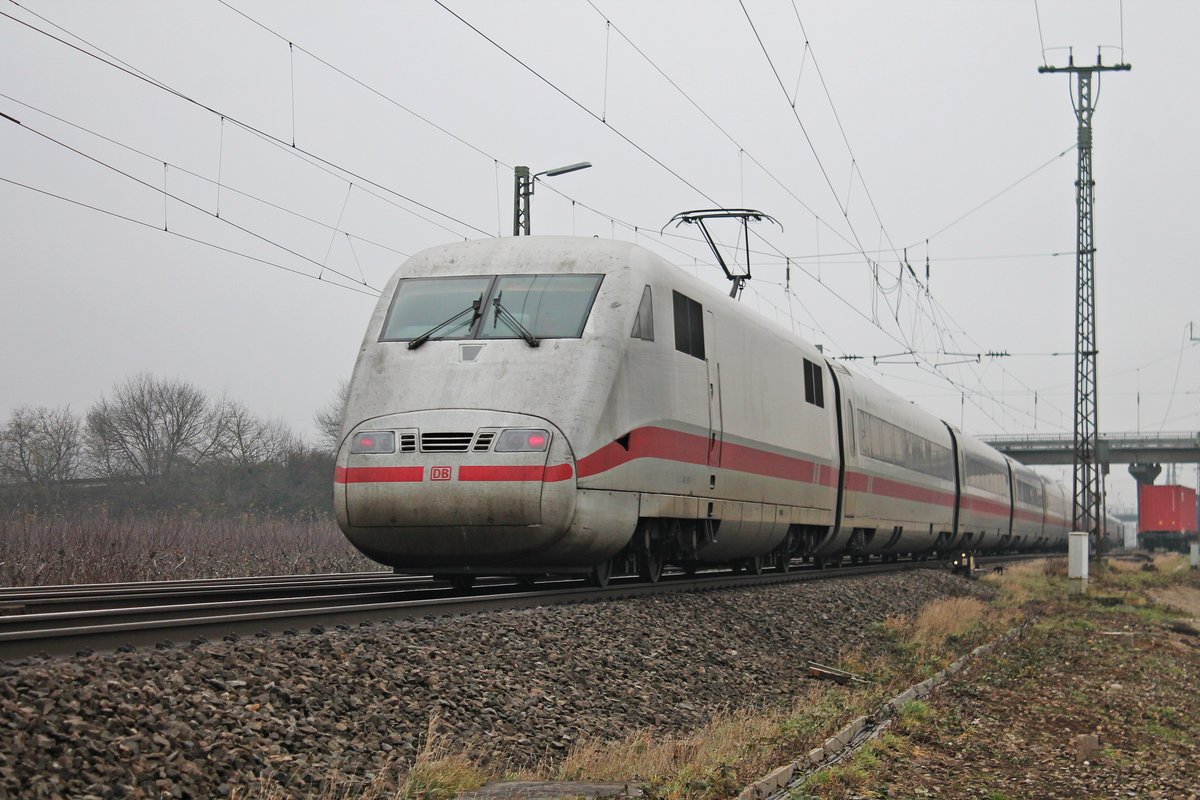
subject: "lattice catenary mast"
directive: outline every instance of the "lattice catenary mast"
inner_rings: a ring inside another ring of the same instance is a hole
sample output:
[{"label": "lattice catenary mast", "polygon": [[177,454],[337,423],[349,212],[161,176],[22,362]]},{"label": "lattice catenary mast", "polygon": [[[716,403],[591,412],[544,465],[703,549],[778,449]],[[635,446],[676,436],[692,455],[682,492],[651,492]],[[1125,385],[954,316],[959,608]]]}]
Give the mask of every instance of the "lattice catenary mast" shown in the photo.
[{"label": "lattice catenary mast", "polygon": [[1078,125],[1077,151],[1078,155],[1077,190],[1077,239],[1075,374],[1073,515],[1073,530],[1088,531],[1098,550],[1102,533],[1102,486],[1101,465],[1097,458],[1098,430],[1097,395],[1097,351],[1094,264],[1094,181],[1092,175],[1092,116],[1095,108],[1092,87],[1092,75],[1105,71],[1129,71],[1130,64],[1103,65],[1099,53],[1095,66],[1075,66],[1072,53],[1066,67],[1040,66],[1039,73],[1073,73],[1078,81],[1073,103]]}]

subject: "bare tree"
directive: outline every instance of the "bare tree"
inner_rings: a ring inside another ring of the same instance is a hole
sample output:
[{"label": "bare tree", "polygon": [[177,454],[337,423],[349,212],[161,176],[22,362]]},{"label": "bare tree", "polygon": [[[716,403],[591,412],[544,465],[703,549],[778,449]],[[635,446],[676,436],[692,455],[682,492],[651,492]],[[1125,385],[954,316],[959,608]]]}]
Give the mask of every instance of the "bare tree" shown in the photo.
[{"label": "bare tree", "polygon": [[218,449],[220,431],[215,422],[215,414],[203,392],[188,382],[157,378],[148,373],[140,373],[115,386],[111,399],[103,398],[90,409],[86,418],[86,439],[88,448],[99,470],[106,476],[132,475],[150,479],[169,476],[179,465],[194,465],[212,457]]},{"label": "bare tree", "polygon": [[212,418],[219,457],[230,462],[245,466],[254,465],[270,461],[282,463],[290,452],[300,449],[301,443],[293,431],[282,420],[269,420],[254,415],[243,403],[226,399],[218,403],[212,414]]},{"label": "bare tree", "polygon": [[348,380],[341,380],[334,396],[313,415],[319,434],[317,445],[318,449],[335,454],[340,443],[340,433],[343,420],[345,406],[348,398],[349,384]]},{"label": "bare tree", "polygon": [[42,407],[19,407],[0,431],[0,474],[4,479],[44,486],[75,477],[78,471],[81,451],[80,420],[67,406],[59,408]]}]

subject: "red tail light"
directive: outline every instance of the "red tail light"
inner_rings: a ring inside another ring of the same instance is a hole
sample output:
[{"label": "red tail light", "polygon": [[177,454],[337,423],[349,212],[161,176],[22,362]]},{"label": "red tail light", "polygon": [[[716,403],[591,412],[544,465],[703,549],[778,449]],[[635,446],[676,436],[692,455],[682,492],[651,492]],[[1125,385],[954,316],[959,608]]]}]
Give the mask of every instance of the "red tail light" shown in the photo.
[{"label": "red tail light", "polygon": [[550,435],[548,431],[540,429],[508,429],[501,433],[494,448],[495,452],[542,452],[547,449],[550,439]]},{"label": "red tail light", "polygon": [[355,434],[351,444],[351,454],[389,454],[396,452],[396,442],[395,431],[366,431]]}]

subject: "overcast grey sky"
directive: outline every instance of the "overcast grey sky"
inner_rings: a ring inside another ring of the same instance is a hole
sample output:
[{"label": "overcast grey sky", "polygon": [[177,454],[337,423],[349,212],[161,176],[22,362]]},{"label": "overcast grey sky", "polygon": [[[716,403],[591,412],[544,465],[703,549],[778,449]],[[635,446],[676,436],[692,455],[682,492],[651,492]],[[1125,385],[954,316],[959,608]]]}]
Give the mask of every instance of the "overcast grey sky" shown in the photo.
[{"label": "overcast grey sky", "polygon": [[[781,222],[752,229],[754,278],[741,301],[839,356],[861,355],[858,370],[975,433],[1069,431],[1072,423],[1075,129],[1066,76],[1037,74],[1041,63],[1065,64],[1069,45],[1080,62],[1128,60],[1134,70],[1102,77],[1094,126],[1101,430],[1200,429],[1200,352],[1188,340],[1188,323],[1200,321],[1200,278],[1186,244],[1197,214],[1198,164],[1191,141],[1200,121],[1189,83],[1200,5],[1188,0],[812,2],[785,0],[697,2],[419,0],[330,4],[208,0],[98,3],[25,0],[0,4],[0,111],[23,124],[0,120],[0,266],[0,419],[20,405],[66,405],[81,411],[137,370],[185,379],[310,432],[311,416],[349,372],[378,288],[408,255],[433,244],[511,232],[513,165],[539,170],[586,159],[595,167],[538,184],[533,232],[635,239],[714,284],[725,281],[692,229],[658,231],[679,211],[716,205],[757,207]],[[1109,489],[1117,502],[1132,502],[1132,483],[1119,467]],[[12,181],[136,220],[131,222],[17,186]],[[929,294],[899,268],[906,246],[909,261]],[[1006,350],[1008,358],[961,356]]]}]

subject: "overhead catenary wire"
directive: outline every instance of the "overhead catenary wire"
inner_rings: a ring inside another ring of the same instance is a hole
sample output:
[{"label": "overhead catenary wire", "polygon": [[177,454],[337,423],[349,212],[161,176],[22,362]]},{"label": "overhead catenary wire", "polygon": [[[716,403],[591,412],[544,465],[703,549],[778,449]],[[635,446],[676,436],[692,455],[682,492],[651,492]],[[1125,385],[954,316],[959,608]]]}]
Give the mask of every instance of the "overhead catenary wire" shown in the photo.
[{"label": "overhead catenary wire", "polygon": [[[601,10],[593,0],[587,0],[588,4],[634,51],[690,105],[700,114],[747,159],[756,166],[781,189],[791,196],[801,207],[815,218],[828,226],[826,222],[788,186],[751,153],[724,127],[645,52],[643,48],[634,41]],[[831,227],[847,244],[854,244],[848,239]]]},{"label": "overhead catenary wire", "polygon": [[315,52],[297,43],[225,0],[216,0],[222,5],[276,38],[288,44],[289,48],[296,49],[370,93],[456,141],[487,159],[496,160],[493,156],[474,144],[419,113],[372,85],[332,63]]},{"label": "overhead catenary wire", "polygon": [[[478,145],[419,113],[375,86],[343,69],[309,49],[285,36],[257,18],[253,17],[225,0],[217,1],[279,40],[286,42],[331,70],[442,134],[478,154],[492,160],[497,182],[497,213],[498,217],[497,236],[501,235],[502,226],[499,221],[501,215],[498,167],[502,166],[511,170],[512,165],[485,150]],[[646,231],[653,226],[638,226],[583,202],[550,184],[545,184],[545,188],[571,202],[573,206],[577,204],[600,217],[631,232],[638,230]],[[672,251],[683,252],[667,245]]]},{"label": "overhead catenary wire", "polygon": [[[173,162],[164,161],[160,156],[153,155],[125,143],[55,114],[50,113],[45,110],[0,91],[0,96],[6,100],[35,112],[55,121],[108,143],[124,150],[158,163],[162,163],[164,176],[168,165],[176,171],[208,184],[216,184],[215,180]],[[230,185],[224,185],[223,190],[254,201],[297,218],[329,230],[336,230],[332,225],[285,206]],[[367,244],[407,258],[409,253],[375,240],[344,230],[340,232]],[[170,199],[164,194],[163,203]]]},{"label": "overhead catenary wire", "polygon": [[[301,277],[319,280],[315,275],[265,259],[176,231],[158,227],[157,225],[107,209],[21,182],[0,176],[0,182],[12,185],[111,217],[126,221],[162,233],[246,259]],[[324,278],[321,283],[375,298],[379,296],[378,290],[364,290],[360,285],[348,285]]]},{"label": "overhead catenary wire", "polygon": [[714,205],[720,205],[717,201],[693,183],[604,119],[563,89],[540,73],[527,63],[445,4],[440,0],[434,0],[434,3],[523,68],[529,73],[581,111],[610,130],[616,135],[640,153],[690,188],[698,195]]},{"label": "overhead catenary wire", "polygon": [[1038,0],[1033,0],[1033,4],[1034,8],[1040,46],[1041,46],[1041,50],[1043,65],[1047,65],[1046,54],[1046,50],[1038,4]]},{"label": "overhead catenary wire", "polygon": [[[53,143],[102,167],[118,174],[156,193],[161,192],[165,194],[171,199],[213,218],[229,226],[281,250],[311,263],[318,267],[323,267],[321,263],[265,236],[225,218],[220,218],[210,211],[178,195],[172,194],[117,167],[53,137],[26,124],[20,124],[22,129]],[[335,274],[352,281],[352,277],[332,268],[325,267]],[[375,287],[365,284],[370,288],[378,291]]]},{"label": "overhead catenary wire", "polygon": [[1069,153],[1073,152],[1076,148],[1077,144],[1072,144],[1023,176],[981,202],[933,233],[915,241],[907,246],[915,247],[923,241],[928,242],[966,219],[1010,191],[1036,175]]},{"label": "overhead catenary wire", "polygon": [[[850,217],[848,201],[849,196],[845,202],[840,198],[827,169],[820,156],[809,132],[794,104],[789,101],[788,106],[807,144],[828,187],[844,218],[846,224],[854,241],[854,245],[859,251],[864,253],[864,258],[872,272],[876,277],[875,266],[865,254],[865,247]],[[782,77],[743,0],[739,0],[739,4],[754,36],[786,101],[788,101],[788,93]],[[857,160],[849,147],[848,140],[844,139],[851,156],[852,163],[851,178],[856,172],[856,164]],[[872,200],[869,201],[882,228],[882,222]],[[872,323],[879,327],[877,315],[872,313]],[[912,350],[912,342],[904,341],[905,346]],[[819,68],[814,54],[813,59],[815,68]],[[890,302],[886,301],[889,310],[893,310]],[[838,123],[844,138],[844,131]],[[859,171],[860,183],[863,183]],[[900,335],[903,339],[903,329]],[[897,308],[894,313],[899,313]]]},{"label": "overhead catenary wire", "polygon": [[[524,61],[439,0],[433,1],[459,21],[576,107],[609,129],[653,162],[714,205],[719,205],[715,200],[692,182],[670,167],[615,127],[601,119],[598,115],[552,81],[534,69]],[[872,324],[880,327],[853,304],[827,287],[833,293],[849,308]],[[893,334],[883,331],[889,337],[894,338]],[[784,252],[775,250],[780,254]]]},{"label": "overhead catenary wire", "polygon": [[[164,165],[164,174],[168,165],[174,170],[206,183],[215,184],[215,180],[209,177],[125,143],[7,94],[0,92],[0,97],[63,124],[127,151]],[[320,227],[336,232],[338,229],[327,223],[226,183],[224,190]],[[364,236],[346,231],[341,231],[347,235],[365,243],[407,258],[410,253]],[[170,197],[164,193],[164,204]]]},{"label": "overhead catenary wire", "polygon": [[[5,12],[0,11],[0,17],[6,18],[112,68],[157,88],[181,100],[216,116],[223,116],[233,124],[272,142],[289,152],[301,153],[366,184],[401,198],[407,202],[485,236],[492,236],[488,232],[454,216],[419,201],[399,191],[383,185],[356,172],[299,146],[294,146],[272,134],[183,93],[137,69],[130,67],[89,42],[74,34],[69,34],[105,56],[99,55]],[[458,237],[462,234],[433,222]],[[9,1],[21,8],[14,0]]]},{"label": "overhead catenary wire", "polygon": [[[851,146],[834,104],[826,82],[821,74],[819,65],[814,52],[812,55],[814,67],[821,78],[821,82],[831,109],[833,113],[844,142],[851,157],[851,176],[857,174],[863,187],[864,191],[868,198],[874,214],[880,225],[882,235],[886,235],[886,229],[879,216],[877,208],[863,179]],[[827,184],[835,198],[841,206],[848,225],[864,257],[867,258],[866,253],[861,247],[861,243],[855,230],[853,224],[849,218],[848,208],[849,194],[847,194],[847,201],[843,205],[838,198],[837,192],[829,178],[828,172],[824,167],[808,133],[793,104],[790,104],[794,115],[816,159]],[[777,68],[758,32],[753,20],[745,6],[745,4],[739,0],[742,9],[759,45],[763,52],[775,76],[776,80],[784,94],[787,98],[787,92]],[[793,1],[793,9],[795,13],[805,41],[805,53],[806,57],[812,50],[811,45],[799,14],[798,10]],[[868,262],[872,270],[873,276],[878,284],[878,266],[870,261],[868,257]],[[1030,174],[1018,180],[1014,186],[1018,185],[1032,175],[1043,169],[1047,165],[1043,165]],[[986,201],[980,206],[970,211],[963,217],[968,216],[976,210],[996,198],[994,197]],[[894,309],[896,322],[899,323],[899,302]],[[934,323],[935,330],[940,330],[935,317],[930,315],[930,321]],[[1055,160],[1074,148],[1070,148],[1050,161]],[[1012,187],[1010,186],[1000,192],[997,196],[1007,191]],[[920,293],[918,293],[918,310],[920,310]],[[939,335],[946,336],[946,331],[941,331]],[[906,339],[915,335],[915,330]],[[928,297],[929,293],[926,287],[925,295]],[[918,280],[916,285],[920,286],[920,281]],[[933,365],[934,369],[938,369],[937,365]],[[890,237],[887,237],[889,242],[890,245]],[[909,349],[912,349],[911,344]]]}]

